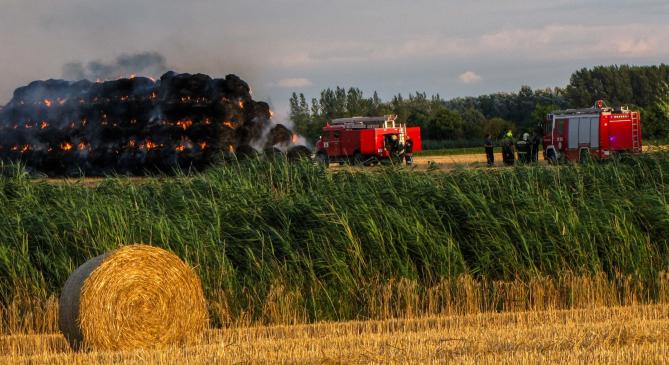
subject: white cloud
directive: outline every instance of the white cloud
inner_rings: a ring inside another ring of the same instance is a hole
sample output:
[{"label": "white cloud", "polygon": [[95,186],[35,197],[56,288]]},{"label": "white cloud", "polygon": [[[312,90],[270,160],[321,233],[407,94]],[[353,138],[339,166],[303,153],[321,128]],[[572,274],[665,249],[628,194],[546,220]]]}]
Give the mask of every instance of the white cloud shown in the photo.
[{"label": "white cloud", "polygon": [[646,37],[648,38],[636,39],[622,39],[617,42],[617,49],[619,53],[627,55],[644,55],[653,53],[656,50],[661,47],[659,44],[660,43],[658,39],[654,38]]},{"label": "white cloud", "polygon": [[480,82],[482,79],[482,77],[476,73],[472,71],[467,71],[460,75],[459,78],[460,81],[465,84],[471,84]]},{"label": "white cloud", "polygon": [[444,34],[415,34],[404,39],[352,41],[348,42],[304,42],[288,47],[278,48],[271,51],[275,56],[274,66],[289,68],[305,68],[320,69],[335,66],[348,66],[380,62],[384,64],[396,61],[441,59],[469,59],[473,57],[489,57],[509,59],[565,61],[611,58],[613,63],[631,59],[638,59],[646,57],[666,57],[669,53],[669,25],[648,25],[636,23],[609,25],[550,24],[543,26],[493,29],[482,33],[468,36]]},{"label": "white cloud", "polygon": [[303,88],[311,86],[313,84],[309,79],[305,78],[285,78],[287,79],[282,79],[276,82],[276,86],[280,87],[281,88]]}]

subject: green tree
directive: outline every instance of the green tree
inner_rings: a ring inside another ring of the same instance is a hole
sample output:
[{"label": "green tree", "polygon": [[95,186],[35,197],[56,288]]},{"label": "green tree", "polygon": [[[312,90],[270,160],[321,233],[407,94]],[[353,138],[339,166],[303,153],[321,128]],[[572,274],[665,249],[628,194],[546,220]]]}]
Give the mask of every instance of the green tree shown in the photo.
[{"label": "green tree", "polygon": [[442,107],[434,114],[428,124],[429,128],[425,133],[428,138],[435,139],[462,139],[464,136],[464,124],[461,115],[446,108]]},{"label": "green tree", "polygon": [[536,107],[532,113],[531,117],[531,121],[532,127],[538,126],[543,124],[546,120],[547,116],[551,113],[560,109],[560,107],[556,105],[541,105],[541,104],[536,106]]},{"label": "green tree", "polygon": [[462,115],[464,125],[463,129],[464,137],[468,139],[484,137],[483,129],[487,121],[484,115],[479,111],[473,108],[468,108]]},{"label": "green tree", "polygon": [[483,130],[484,134],[490,134],[494,138],[501,138],[503,133],[508,129],[511,129],[512,131],[516,131],[516,125],[513,123],[500,118],[492,118],[485,123]]},{"label": "green tree", "polygon": [[644,129],[644,134],[653,138],[665,138],[669,136],[669,86],[667,83],[663,83],[660,88],[654,107],[647,108],[645,114],[642,110],[642,117]]}]

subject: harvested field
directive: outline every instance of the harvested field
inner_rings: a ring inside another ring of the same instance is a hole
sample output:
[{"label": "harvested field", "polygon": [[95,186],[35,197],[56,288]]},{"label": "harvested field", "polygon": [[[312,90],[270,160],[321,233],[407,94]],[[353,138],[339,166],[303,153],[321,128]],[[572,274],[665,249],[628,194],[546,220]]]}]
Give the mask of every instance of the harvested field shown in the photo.
[{"label": "harvested field", "polygon": [[414,364],[435,363],[480,364],[530,364],[545,362],[584,364],[641,363],[645,364],[664,363],[669,355],[669,305],[656,305],[562,311],[546,311],[442,317],[432,317],[402,320],[368,321],[287,326],[235,328],[210,331],[206,339],[196,346],[149,351],[72,353],[62,336],[54,334],[0,337],[0,363],[15,364],[133,364],[152,363],[156,364],[311,363],[375,363]]}]

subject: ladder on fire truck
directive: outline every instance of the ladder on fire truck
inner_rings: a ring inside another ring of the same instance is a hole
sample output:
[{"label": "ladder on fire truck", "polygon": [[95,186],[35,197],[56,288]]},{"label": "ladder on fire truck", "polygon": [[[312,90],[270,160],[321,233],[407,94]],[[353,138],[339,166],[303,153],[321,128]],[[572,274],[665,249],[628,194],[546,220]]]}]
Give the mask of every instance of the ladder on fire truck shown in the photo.
[{"label": "ladder on fire truck", "polygon": [[330,124],[333,125],[340,125],[346,128],[351,129],[383,128],[395,128],[397,116],[395,115],[387,115],[389,116],[375,117],[363,117],[341,118],[332,120]]},{"label": "ladder on fire truck", "polygon": [[641,153],[642,149],[640,139],[640,113],[636,112],[631,113],[632,125],[632,135],[633,153]]}]

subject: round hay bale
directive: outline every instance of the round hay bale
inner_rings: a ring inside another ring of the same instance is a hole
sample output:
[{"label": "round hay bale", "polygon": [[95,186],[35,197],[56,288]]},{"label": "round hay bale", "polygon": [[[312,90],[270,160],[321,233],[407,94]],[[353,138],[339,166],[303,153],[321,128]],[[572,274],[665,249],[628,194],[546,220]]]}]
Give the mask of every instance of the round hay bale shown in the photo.
[{"label": "round hay bale", "polygon": [[191,344],[199,338],[208,325],[208,314],[201,284],[196,272],[175,255],[162,249],[145,245],[131,245],[102,255],[89,260],[72,273],[65,284],[60,297],[59,327],[74,350],[120,351],[141,348],[153,348],[176,344]]}]

